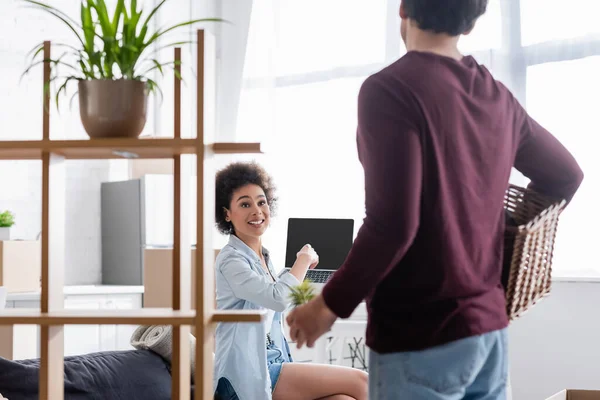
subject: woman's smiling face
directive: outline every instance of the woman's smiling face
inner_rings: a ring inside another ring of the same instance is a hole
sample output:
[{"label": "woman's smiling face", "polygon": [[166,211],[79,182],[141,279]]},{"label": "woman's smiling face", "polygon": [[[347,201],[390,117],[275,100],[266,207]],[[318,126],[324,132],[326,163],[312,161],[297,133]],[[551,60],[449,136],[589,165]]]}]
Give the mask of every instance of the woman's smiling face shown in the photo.
[{"label": "woman's smiling face", "polygon": [[245,237],[252,238],[260,238],[269,226],[270,218],[270,209],[264,191],[260,186],[253,184],[249,184],[240,188],[233,192],[229,207],[226,211],[226,220],[232,222],[236,235],[243,241]]}]

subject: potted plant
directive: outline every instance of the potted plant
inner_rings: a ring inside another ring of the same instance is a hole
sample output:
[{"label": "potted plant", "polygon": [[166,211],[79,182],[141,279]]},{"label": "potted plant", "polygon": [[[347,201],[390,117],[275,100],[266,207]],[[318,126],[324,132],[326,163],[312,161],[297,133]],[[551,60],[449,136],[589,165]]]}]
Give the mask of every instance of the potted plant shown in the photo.
[{"label": "potted plant", "polygon": [[10,234],[10,229],[14,224],[14,214],[7,210],[0,214],[0,240],[6,241],[11,239]]},{"label": "potted plant", "polygon": [[155,48],[158,40],[183,27],[202,22],[215,22],[221,19],[212,18],[189,20],[156,30],[151,29],[158,12],[167,0],[160,1],[157,6],[145,13],[136,0],[118,0],[114,9],[110,13],[104,0],[81,0],[80,17],[78,21],[57,8],[36,0],[21,0],[28,5],[41,10],[61,21],[75,36],[76,44],[54,43],[53,47],[63,50],[59,57],[43,60],[43,42],[33,49],[31,63],[24,74],[46,61],[51,64],[51,82],[58,87],[55,95],[57,107],[61,93],[66,94],[68,85],[77,82],[81,121],[88,135],[92,138],[119,137],[138,137],[146,123],[148,93],[160,91],[159,85],[150,75],[158,70],[162,74],[165,67],[174,67],[175,61],[162,62],[154,58],[158,50],[186,44],[191,41],[177,41]]},{"label": "potted plant", "polygon": [[297,307],[304,304],[308,302],[314,298],[316,293],[315,289],[311,281],[306,279],[299,285],[291,288],[290,297],[293,307]]}]

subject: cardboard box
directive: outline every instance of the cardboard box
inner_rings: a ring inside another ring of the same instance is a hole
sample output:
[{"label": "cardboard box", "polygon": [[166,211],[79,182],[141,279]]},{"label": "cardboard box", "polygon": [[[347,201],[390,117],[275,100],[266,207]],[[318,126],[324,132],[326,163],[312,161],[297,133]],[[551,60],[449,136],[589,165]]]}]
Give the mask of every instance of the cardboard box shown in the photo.
[{"label": "cardboard box", "polygon": [[[173,254],[172,249],[156,249],[150,248],[144,250],[144,265],[143,278],[144,286],[143,307],[150,308],[168,308],[172,307],[172,288]],[[191,308],[195,310],[195,299],[196,287],[195,289],[196,273],[195,265],[196,259],[196,250],[192,248],[191,259],[192,263],[191,278],[191,282],[183,282],[183,285],[190,285],[191,297]],[[215,250],[215,259],[220,250]]]},{"label": "cardboard box", "polygon": [[0,241],[0,285],[5,287],[9,293],[35,291],[40,289],[41,269],[41,243],[38,241]]},{"label": "cardboard box", "polygon": [[[172,286],[173,254],[172,249],[144,249],[144,265],[143,278],[144,286],[143,307],[149,307],[168,308],[172,307]],[[195,309],[195,268],[192,267],[192,282],[182,282],[183,285],[188,285],[191,292],[191,301],[192,309]],[[195,266],[195,248],[192,251],[192,266]]]},{"label": "cardboard box", "polygon": [[547,399],[548,400],[600,400],[600,390],[596,391],[597,390],[565,390]]}]

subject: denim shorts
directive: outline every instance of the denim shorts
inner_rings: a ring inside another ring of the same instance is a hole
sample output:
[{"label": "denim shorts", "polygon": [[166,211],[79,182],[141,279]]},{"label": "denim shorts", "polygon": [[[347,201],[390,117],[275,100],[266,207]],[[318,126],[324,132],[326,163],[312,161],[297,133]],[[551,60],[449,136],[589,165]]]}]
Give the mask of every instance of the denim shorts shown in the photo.
[{"label": "denim shorts", "polygon": [[[283,363],[285,362],[282,351],[271,342],[267,344],[267,367],[271,383],[271,393],[273,393],[280,375]],[[218,385],[215,394],[215,400],[239,400],[237,395],[230,382],[225,378],[219,378]]]},{"label": "denim shorts", "polygon": [[267,365],[270,378],[271,382],[271,392],[273,393],[280,375],[283,364],[285,362],[282,351],[272,343],[267,343]]}]

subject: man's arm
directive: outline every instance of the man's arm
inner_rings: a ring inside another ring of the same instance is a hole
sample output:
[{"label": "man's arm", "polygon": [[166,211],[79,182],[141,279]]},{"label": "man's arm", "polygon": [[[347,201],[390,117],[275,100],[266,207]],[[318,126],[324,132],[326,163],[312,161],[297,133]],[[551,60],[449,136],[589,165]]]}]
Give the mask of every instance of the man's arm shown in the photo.
[{"label": "man's arm", "polygon": [[418,128],[415,123],[418,119],[418,111],[408,90],[402,87],[393,90],[376,75],[366,80],[360,91],[358,102],[358,127],[357,140],[359,156],[364,169],[365,179],[365,198],[366,216],[345,263],[333,276],[323,290],[323,297],[328,307],[339,317],[347,318],[359,304],[403,257],[413,241],[419,227],[422,178],[422,152]]},{"label": "man's arm", "polygon": [[515,168],[531,180],[529,187],[537,192],[551,197],[565,199],[570,202],[583,180],[583,172],[572,155],[555,137],[523,111],[524,115],[520,142],[515,161]]}]

